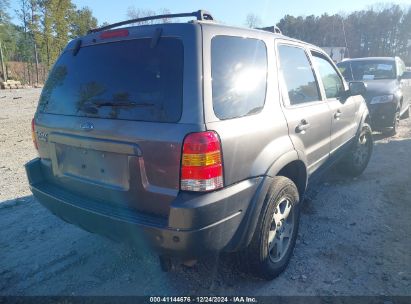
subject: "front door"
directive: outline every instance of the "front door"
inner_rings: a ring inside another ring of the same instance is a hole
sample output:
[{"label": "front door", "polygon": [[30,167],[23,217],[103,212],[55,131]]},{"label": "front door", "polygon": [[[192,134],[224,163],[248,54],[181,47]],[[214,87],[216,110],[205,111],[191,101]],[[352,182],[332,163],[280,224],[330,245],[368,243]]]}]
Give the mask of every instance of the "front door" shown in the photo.
[{"label": "front door", "polygon": [[356,134],[358,126],[356,119],[360,104],[359,100],[354,97],[349,97],[345,99],[342,99],[342,94],[345,90],[343,79],[334,66],[326,56],[316,51],[311,51],[312,56],[316,71],[319,76],[320,82],[324,90],[325,98],[327,99],[331,114],[331,153],[336,151],[345,144],[349,142]]}]

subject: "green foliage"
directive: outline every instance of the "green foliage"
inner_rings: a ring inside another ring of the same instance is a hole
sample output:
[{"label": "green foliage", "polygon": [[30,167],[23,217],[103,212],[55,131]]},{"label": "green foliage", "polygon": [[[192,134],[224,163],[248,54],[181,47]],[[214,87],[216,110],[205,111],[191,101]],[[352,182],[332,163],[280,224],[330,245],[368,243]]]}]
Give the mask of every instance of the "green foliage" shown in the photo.
[{"label": "green foliage", "polygon": [[8,13],[9,9],[9,0],[0,0],[0,38],[5,56],[5,61],[16,61],[25,62],[32,67],[36,62],[42,64],[49,70],[65,47],[70,39],[86,34],[89,29],[97,27],[97,20],[94,16],[90,8],[85,7],[78,10],[71,0],[18,0],[18,7],[15,11],[17,17],[19,21],[19,26],[12,24]]},{"label": "green foliage", "polygon": [[7,11],[9,8],[9,0],[0,0],[0,24],[4,24],[9,22],[10,18]]},{"label": "green foliage", "polygon": [[73,17],[73,21],[71,25],[71,35],[73,38],[87,34],[88,30],[92,29],[97,27],[97,20],[93,15],[91,9],[87,7],[82,8],[82,9],[75,11]]},{"label": "green foliage", "polygon": [[[285,35],[306,41],[321,46],[348,46],[349,54],[345,54],[350,57],[373,56],[400,56],[411,65],[411,7],[406,8],[398,5],[379,5],[360,11],[356,11],[346,15],[341,14],[316,16],[312,15],[306,17],[286,15],[277,24]],[[85,35],[89,29],[97,27],[98,23],[90,8],[86,7],[78,9],[70,0],[18,0],[18,7],[15,11],[19,21],[19,25],[13,24],[10,20],[10,9],[9,0],[0,0],[0,39],[4,55],[6,61],[16,61],[25,62],[32,67],[40,64],[49,70],[70,39]],[[158,12],[130,7],[127,14],[131,18],[136,18],[148,16],[159,13],[163,14],[170,13],[166,8]],[[260,22],[258,16],[250,14],[247,20],[247,24],[254,27]],[[171,22],[167,18],[158,22]],[[153,23],[151,20],[144,23]]]}]

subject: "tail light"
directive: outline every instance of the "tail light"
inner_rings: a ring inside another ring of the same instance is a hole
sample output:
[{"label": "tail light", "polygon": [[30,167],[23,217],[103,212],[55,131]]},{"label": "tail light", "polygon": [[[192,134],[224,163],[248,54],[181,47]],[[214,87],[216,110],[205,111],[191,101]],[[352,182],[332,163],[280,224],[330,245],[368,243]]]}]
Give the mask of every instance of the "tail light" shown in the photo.
[{"label": "tail light", "polygon": [[181,169],[181,190],[190,191],[212,191],[223,187],[223,170],[220,140],[216,132],[208,131],[209,132],[193,133],[188,135],[184,140],[183,149]]},{"label": "tail light", "polygon": [[38,146],[36,137],[35,128],[35,120],[33,117],[31,124],[32,133],[32,137],[33,143],[36,149],[37,150],[38,150]]}]

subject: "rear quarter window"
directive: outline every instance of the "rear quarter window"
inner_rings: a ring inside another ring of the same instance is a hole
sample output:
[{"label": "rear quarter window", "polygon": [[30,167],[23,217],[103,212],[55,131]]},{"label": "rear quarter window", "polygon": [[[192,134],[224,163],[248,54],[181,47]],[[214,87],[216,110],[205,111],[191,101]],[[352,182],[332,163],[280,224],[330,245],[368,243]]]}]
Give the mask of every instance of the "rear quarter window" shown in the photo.
[{"label": "rear quarter window", "polygon": [[240,117],[257,113],[261,111],[265,103],[266,91],[267,69],[267,53],[265,43],[261,40],[237,37],[223,36],[217,36],[212,39],[211,45],[212,77],[212,90],[213,106],[215,114],[220,120]]},{"label": "rear quarter window", "polygon": [[71,51],[65,52],[58,60],[49,77],[43,90],[39,105],[39,111],[53,114],[111,119],[147,121],[152,122],[178,122],[181,116],[183,97],[183,62],[184,58],[182,41],[176,38],[162,37],[156,47],[150,47],[151,39],[136,39],[88,46],[81,48],[75,57]]}]

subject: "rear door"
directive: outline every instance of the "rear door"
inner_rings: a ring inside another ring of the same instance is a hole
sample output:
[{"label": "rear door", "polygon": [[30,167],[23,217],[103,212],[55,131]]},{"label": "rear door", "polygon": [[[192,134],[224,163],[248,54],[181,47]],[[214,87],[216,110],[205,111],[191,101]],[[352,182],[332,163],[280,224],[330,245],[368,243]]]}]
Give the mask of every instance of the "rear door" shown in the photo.
[{"label": "rear door", "polygon": [[330,110],[326,101],[322,100],[318,83],[313,70],[312,66],[305,48],[296,44],[285,42],[277,42],[277,56],[279,60],[279,75],[285,114],[289,129],[289,133],[295,147],[306,155],[309,175],[328,160],[330,149],[330,133],[331,127]]},{"label": "rear door", "polygon": [[358,127],[356,119],[360,104],[359,100],[354,97],[350,97],[342,101],[342,93],[345,92],[345,87],[343,79],[329,59],[323,54],[317,51],[311,51],[314,66],[318,75],[318,78],[331,111],[331,153],[337,150],[355,136]]},{"label": "rear door", "polygon": [[[199,69],[196,42],[199,27],[189,25],[185,27],[163,27],[161,39],[155,38],[156,27],[131,28],[126,35],[124,30],[119,31],[121,38],[115,38],[113,31],[106,35],[99,34],[85,38],[78,52],[68,48],[56,63],[43,90],[36,117],[36,131],[44,135],[39,141],[39,153],[45,164],[50,163],[49,182],[80,196],[122,208],[128,208],[167,217],[170,202],[178,195],[182,141],[187,133],[201,130],[198,118],[202,114],[197,112],[195,105],[201,101],[200,89],[198,83],[201,73]],[[190,110],[186,116],[183,109],[186,97],[190,102]]]}]

